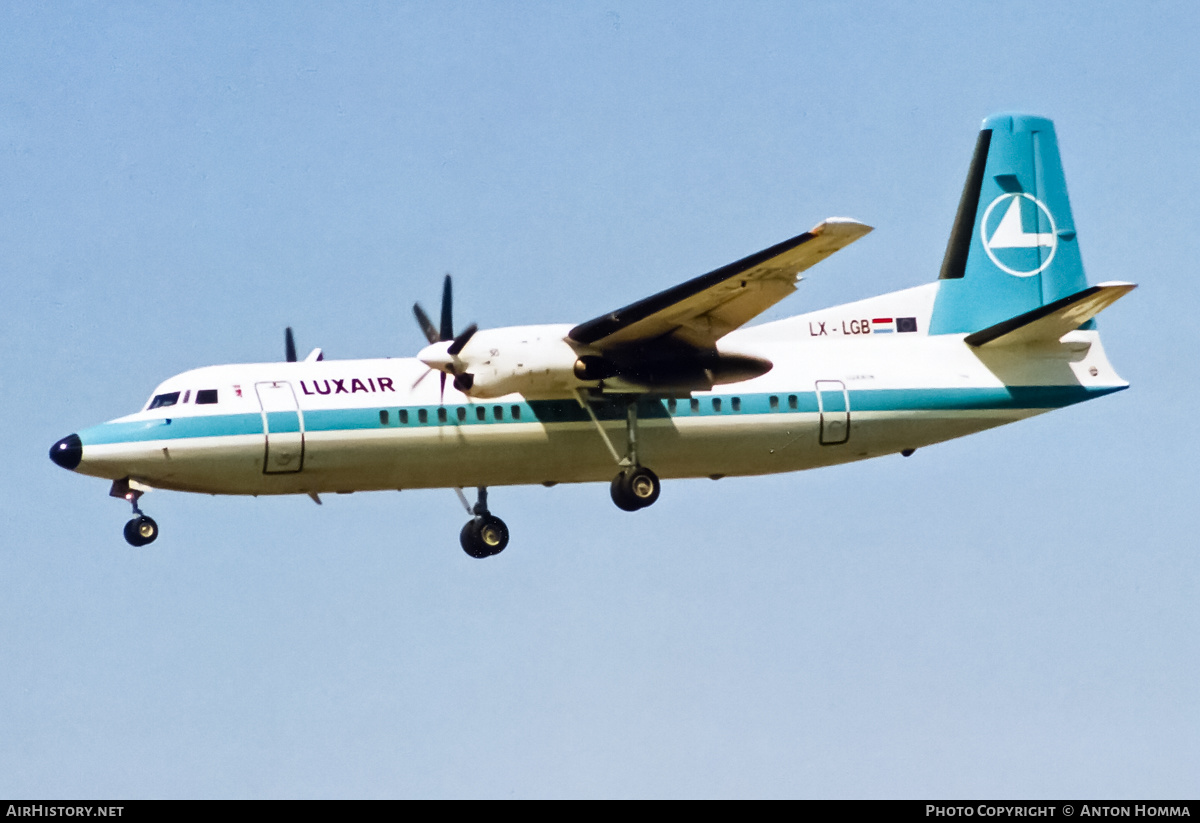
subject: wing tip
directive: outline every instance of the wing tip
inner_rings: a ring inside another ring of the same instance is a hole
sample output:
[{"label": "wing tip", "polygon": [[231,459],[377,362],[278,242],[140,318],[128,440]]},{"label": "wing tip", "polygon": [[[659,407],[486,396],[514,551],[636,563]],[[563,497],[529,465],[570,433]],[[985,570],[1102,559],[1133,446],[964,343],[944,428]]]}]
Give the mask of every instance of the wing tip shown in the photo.
[{"label": "wing tip", "polygon": [[808,233],[815,235],[832,234],[860,237],[872,231],[874,227],[865,224],[853,218],[841,216],[828,217]]}]

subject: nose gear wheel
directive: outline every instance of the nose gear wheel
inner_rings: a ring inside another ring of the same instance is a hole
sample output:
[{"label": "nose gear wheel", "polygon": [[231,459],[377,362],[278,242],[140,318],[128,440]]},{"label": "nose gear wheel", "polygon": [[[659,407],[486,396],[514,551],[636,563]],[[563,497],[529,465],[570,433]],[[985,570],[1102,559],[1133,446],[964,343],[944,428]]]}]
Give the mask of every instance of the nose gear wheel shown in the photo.
[{"label": "nose gear wheel", "polygon": [[144,515],[139,515],[128,521],[124,528],[124,536],[127,542],[132,546],[138,547],[150,544],[157,538],[159,532],[157,524],[152,518]]}]

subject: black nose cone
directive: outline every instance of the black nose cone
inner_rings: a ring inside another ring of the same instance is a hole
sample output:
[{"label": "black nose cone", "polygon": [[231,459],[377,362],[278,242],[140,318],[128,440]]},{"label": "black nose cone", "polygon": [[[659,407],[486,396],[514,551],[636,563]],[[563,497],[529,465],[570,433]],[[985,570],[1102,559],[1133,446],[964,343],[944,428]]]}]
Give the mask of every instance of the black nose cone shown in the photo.
[{"label": "black nose cone", "polygon": [[82,443],[77,434],[72,434],[55,443],[51,448],[49,456],[52,461],[61,467],[73,471],[79,464],[82,456]]}]

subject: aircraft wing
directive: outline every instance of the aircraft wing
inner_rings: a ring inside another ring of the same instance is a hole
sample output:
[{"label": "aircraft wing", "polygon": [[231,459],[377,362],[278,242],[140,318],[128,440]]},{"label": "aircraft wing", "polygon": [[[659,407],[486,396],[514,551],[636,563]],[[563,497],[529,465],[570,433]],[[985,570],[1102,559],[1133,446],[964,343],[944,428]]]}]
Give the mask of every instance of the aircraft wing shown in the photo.
[{"label": "aircraft wing", "polygon": [[829,218],[809,231],[735,262],[612,312],[580,324],[570,331],[569,339],[602,350],[618,348],[668,337],[695,348],[712,349],[719,338],[744,324],[794,291],[800,273],[868,233],[873,228],[848,218]]}]

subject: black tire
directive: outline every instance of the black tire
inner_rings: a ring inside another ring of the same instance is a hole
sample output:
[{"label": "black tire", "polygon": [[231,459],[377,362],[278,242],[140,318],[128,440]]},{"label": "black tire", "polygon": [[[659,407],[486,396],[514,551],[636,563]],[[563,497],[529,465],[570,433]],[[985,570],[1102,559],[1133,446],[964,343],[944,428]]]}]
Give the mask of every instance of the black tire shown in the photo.
[{"label": "black tire", "polygon": [[612,480],[610,490],[613,501],[621,509],[627,511],[636,511],[651,505],[658,499],[661,491],[661,483],[653,471],[645,467],[638,466],[623,471]]},{"label": "black tire", "polygon": [[466,522],[460,532],[460,543],[465,553],[474,558],[481,559],[489,555],[483,550],[478,532],[478,523],[477,519],[473,519]]},{"label": "black tire", "polygon": [[625,482],[625,473],[623,472],[616,475],[613,479],[610,485],[610,494],[615,505],[622,510],[629,512],[637,511],[640,507],[638,503],[632,496]]},{"label": "black tire", "polygon": [[127,522],[124,528],[124,537],[129,544],[136,547],[147,545],[155,541],[159,532],[156,522],[152,518],[143,515],[134,518]]},{"label": "black tire", "polygon": [[509,531],[503,521],[493,515],[481,515],[465,523],[460,533],[460,543],[464,551],[473,558],[482,559],[500,553],[509,543]]}]

